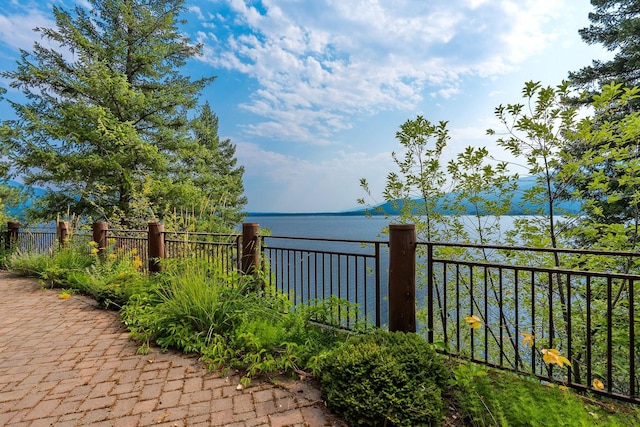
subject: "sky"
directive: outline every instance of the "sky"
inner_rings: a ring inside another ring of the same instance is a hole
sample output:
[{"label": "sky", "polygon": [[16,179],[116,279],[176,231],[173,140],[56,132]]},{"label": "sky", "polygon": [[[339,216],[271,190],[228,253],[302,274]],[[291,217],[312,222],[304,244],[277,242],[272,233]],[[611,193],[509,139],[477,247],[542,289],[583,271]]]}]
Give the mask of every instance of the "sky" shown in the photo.
[{"label": "sky", "polygon": [[[486,132],[487,128],[501,129],[493,114],[497,105],[522,102],[521,91],[524,83],[531,80],[554,86],[594,60],[612,57],[598,45],[590,46],[581,41],[578,30],[589,25],[588,14],[593,9],[587,0],[186,0],[181,31],[190,39],[203,44],[203,54],[189,62],[181,72],[194,78],[217,76],[213,84],[202,92],[200,102],[208,101],[219,118],[219,135],[235,144],[238,164],[244,166],[244,185],[248,212],[340,212],[358,208],[357,199],[366,196],[359,183],[361,177],[368,180],[374,198],[366,198],[372,204],[383,201],[381,196],[387,174],[396,170],[390,154],[401,149],[394,135],[403,123],[420,115],[433,123],[447,120],[451,138],[443,156],[445,162],[470,145],[487,147],[495,159],[511,161]],[[48,0],[4,0],[0,6],[0,70],[15,70],[20,48],[30,51],[40,35],[32,30],[36,27],[55,27],[52,14],[53,4],[72,9],[76,4],[90,8],[88,1]],[[9,87],[9,81],[0,79],[9,99],[20,99],[20,94]],[[9,104],[0,101],[0,119],[13,117]]]}]

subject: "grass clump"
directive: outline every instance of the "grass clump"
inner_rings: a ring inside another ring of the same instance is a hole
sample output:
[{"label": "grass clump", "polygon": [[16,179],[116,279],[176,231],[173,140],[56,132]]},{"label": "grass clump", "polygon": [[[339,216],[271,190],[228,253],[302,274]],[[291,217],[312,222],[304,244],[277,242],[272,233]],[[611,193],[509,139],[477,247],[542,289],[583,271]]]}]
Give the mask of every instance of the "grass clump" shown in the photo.
[{"label": "grass clump", "polygon": [[344,416],[349,425],[360,426],[428,426],[441,424],[444,418],[445,408],[443,400],[443,392],[447,376],[443,363],[431,345],[415,334],[377,330],[360,336],[354,336],[337,348],[326,358],[321,383],[323,392],[326,396],[329,407]]},{"label": "grass clump", "polygon": [[17,252],[13,253],[8,259],[7,264],[8,269],[22,275],[32,277],[37,277],[45,287],[56,288],[67,286],[76,287],[82,287],[84,280],[80,277],[88,267],[92,265],[94,261],[88,252],[75,246],[51,249],[48,253],[41,254]]},{"label": "grass clump", "polygon": [[455,362],[452,367],[452,378],[450,379],[448,393],[452,405],[462,417],[458,425],[471,426],[579,426],[640,426],[640,411],[635,408],[579,395],[561,386],[541,384],[540,380],[511,373],[496,371],[479,365]]}]

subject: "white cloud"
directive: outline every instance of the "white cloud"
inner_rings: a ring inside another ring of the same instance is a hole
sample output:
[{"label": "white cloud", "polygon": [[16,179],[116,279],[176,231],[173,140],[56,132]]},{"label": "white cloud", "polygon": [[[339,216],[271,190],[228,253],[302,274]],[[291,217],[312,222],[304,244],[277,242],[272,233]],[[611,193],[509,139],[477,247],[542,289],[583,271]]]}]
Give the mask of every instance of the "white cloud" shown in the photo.
[{"label": "white cloud", "polygon": [[261,10],[247,0],[228,0],[228,5],[233,11],[237,28],[224,36],[201,33],[199,40],[207,45],[203,60],[215,66],[241,72],[256,80],[260,87],[242,107],[264,118],[264,122],[250,126],[246,130],[255,135],[311,143],[325,143],[332,134],[348,128],[353,114],[415,108],[427,93],[445,99],[457,96],[465,76],[491,77],[508,72],[555,40],[558,35],[551,25],[558,16],[559,2],[554,0],[502,0],[494,2],[475,0],[453,0],[446,3],[417,0],[361,0],[357,1],[327,0],[310,3],[293,0],[263,0]]},{"label": "white cloud", "polygon": [[34,8],[31,8],[22,13],[11,15],[0,15],[0,42],[15,51],[23,49],[28,51],[32,49],[34,42],[38,41],[46,45],[41,39],[40,34],[33,31],[36,27],[46,28],[55,27],[55,23],[48,12],[44,12]]}]

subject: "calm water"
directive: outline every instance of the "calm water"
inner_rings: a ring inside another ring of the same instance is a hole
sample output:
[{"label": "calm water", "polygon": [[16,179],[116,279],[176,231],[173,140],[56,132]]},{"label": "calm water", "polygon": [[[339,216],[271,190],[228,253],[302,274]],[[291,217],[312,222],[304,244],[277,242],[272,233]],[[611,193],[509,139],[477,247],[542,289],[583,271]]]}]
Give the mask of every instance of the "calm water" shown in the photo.
[{"label": "calm water", "polygon": [[380,233],[383,228],[389,224],[389,220],[383,217],[343,216],[312,215],[314,216],[250,216],[246,218],[245,222],[260,224],[260,229],[269,228],[273,236],[287,236],[321,238],[332,238],[362,240],[386,240],[387,236]]},{"label": "calm water", "polygon": [[[249,216],[245,219],[245,223],[259,223],[261,229],[270,229],[273,236],[288,236],[318,238],[334,238],[350,240],[388,240],[388,236],[381,233],[382,229],[392,223],[391,219],[380,216],[367,217],[363,216],[339,216],[314,215],[310,216]],[[516,217],[504,216],[499,219],[503,232],[513,227],[513,223]],[[475,221],[474,217],[462,217],[464,222],[472,229],[471,221]],[[490,224],[494,221],[493,217],[484,217],[482,221]]]}]

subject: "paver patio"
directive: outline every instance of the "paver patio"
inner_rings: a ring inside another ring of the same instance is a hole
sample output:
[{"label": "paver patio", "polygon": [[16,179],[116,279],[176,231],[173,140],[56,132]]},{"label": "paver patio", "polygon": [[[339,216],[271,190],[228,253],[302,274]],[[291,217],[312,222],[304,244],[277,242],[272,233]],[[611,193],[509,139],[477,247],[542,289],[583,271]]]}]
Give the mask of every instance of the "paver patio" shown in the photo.
[{"label": "paver patio", "polygon": [[0,426],[152,426],[342,426],[346,425],[324,408],[319,391],[306,382],[289,380],[284,378],[255,380],[246,389],[238,390],[239,375],[222,376],[219,372],[208,372],[196,359],[177,352],[162,353],[156,349],[146,355],[136,355],[137,345],[130,340],[116,313],[98,309],[95,302],[87,297],[75,295],[68,299],[59,299],[57,290],[43,290],[35,280],[15,276],[7,272],[0,272]]}]

